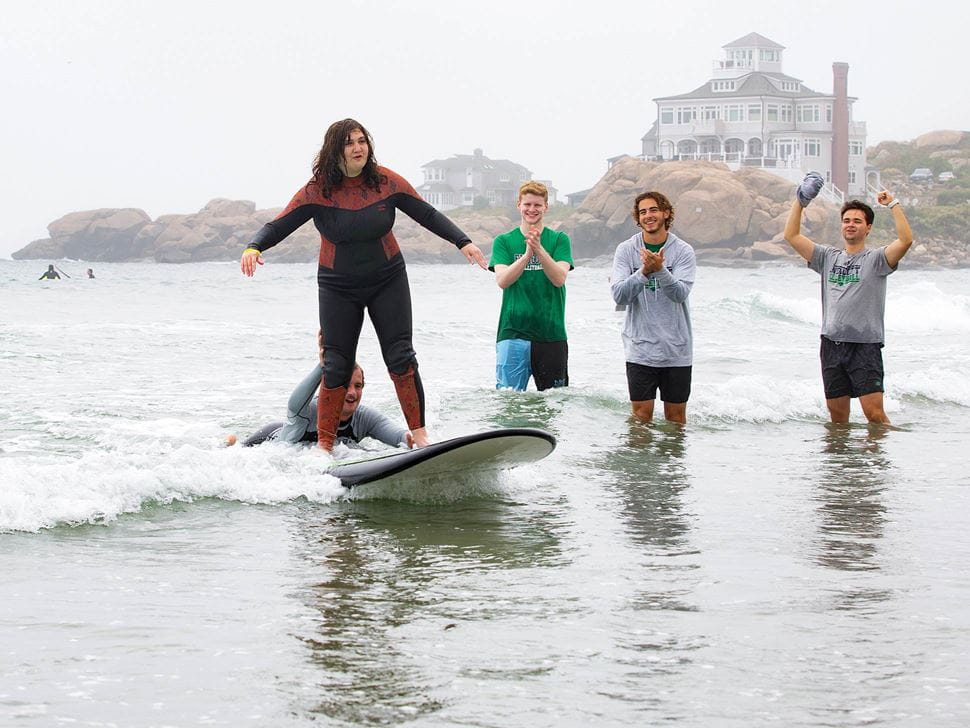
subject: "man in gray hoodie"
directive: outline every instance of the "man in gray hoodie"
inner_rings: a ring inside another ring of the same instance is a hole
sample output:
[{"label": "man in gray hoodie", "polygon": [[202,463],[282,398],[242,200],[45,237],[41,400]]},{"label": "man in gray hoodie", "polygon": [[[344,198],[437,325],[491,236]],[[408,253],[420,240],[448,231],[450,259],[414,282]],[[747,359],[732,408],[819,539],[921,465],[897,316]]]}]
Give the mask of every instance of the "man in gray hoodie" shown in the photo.
[{"label": "man in gray hoodie", "polygon": [[668,230],[674,220],[674,210],[667,197],[655,190],[639,194],[634,203],[632,214],[641,231],[617,246],[614,258],[611,285],[614,302],[627,308],[622,337],[624,344],[628,385],[633,414],[642,420],[651,422],[658,388],[663,402],[665,420],[686,424],[686,406],[690,392],[692,369],[692,332],[687,299],[694,283],[696,260],[693,248]]}]

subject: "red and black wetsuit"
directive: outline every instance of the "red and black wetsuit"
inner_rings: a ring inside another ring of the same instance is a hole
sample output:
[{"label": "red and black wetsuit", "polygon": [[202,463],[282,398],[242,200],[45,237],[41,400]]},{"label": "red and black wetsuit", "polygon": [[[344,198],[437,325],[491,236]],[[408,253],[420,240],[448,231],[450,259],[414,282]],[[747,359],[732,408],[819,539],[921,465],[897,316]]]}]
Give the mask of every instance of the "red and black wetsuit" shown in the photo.
[{"label": "red and black wetsuit", "polygon": [[277,218],[263,226],[249,247],[263,252],[282,240],[311,218],[321,235],[318,275],[320,324],[324,341],[324,369],[321,403],[327,390],[333,390],[333,400],[339,398],[336,390],[347,386],[351,378],[365,308],[367,308],[381,346],[383,357],[394,382],[410,430],[424,426],[424,396],[412,343],[412,318],[410,294],[404,259],[391,228],[398,208],[425,228],[461,248],[471,241],[452,221],[425,202],[405,179],[385,167],[378,167],[381,181],[378,192],[364,184],[364,177],[344,178],[327,199],[313,180],[302,188]]}]

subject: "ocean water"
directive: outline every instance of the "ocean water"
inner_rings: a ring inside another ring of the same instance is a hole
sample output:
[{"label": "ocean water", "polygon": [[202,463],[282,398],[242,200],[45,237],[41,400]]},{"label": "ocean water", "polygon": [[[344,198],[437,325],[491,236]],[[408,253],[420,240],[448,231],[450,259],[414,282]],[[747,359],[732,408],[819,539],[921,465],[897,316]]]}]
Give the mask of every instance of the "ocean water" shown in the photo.
[{"label": "ocean water", "polygon": [[[36,281],[47,263],[0,262],[0,726],[163,726],[402,725],[965,726],[970,720],[970,380],[970,271],[901,270],[890,278],[887,318],[887,410],[897,428],[868,428],[856,404],[849,426],[828,425],[818,368],[819,279],[805,268],[699,269],[691,299],[695,334],[694,383],[686,428],[629,421],[618,314],[609,297],[607,268],[578,267],[567,281],[571,387],[520,394],[493,390],[494,336],[500,293],[490,274],[465,266],[411,266],[416,348],[427,393],[429,428],[436,439],[504,425],[539,426],[557,435],[559,447],[547,461],[492,478],[368,486],[349,493],[322,472],[325,455],[275,444],[247,450],[220,446],[227,433],[245,434],[282,414],[289,391],[314,363],[316,322],[315,266],[267,264],[249,281],[234,264],[99,264],[94,281],[77,277],[87,265],[60,263],[73,279]],[[368,374],[364,401],[399,417],[370,324],[366,323],[358,357]]]}]

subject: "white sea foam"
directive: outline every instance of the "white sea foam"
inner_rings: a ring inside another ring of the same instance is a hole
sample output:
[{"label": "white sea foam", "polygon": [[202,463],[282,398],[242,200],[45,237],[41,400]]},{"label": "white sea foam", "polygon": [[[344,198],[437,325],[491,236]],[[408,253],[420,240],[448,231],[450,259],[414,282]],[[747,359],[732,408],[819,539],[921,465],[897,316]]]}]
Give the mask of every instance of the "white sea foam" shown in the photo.
[{"label": "white sea foam", "polygon": [[212,498],[249,503],[278,504],[302,497],[315,502],[329,502],[346,496],[346,491],[335,478],[322,473],[327,462],[321,453],[278,445],[251,449],[235,448],[205,449],[191,445],[183,445],[166,453],[90,450],[75,458],[51,457],[0,457],[0,481],[6,485],[0,492],[0,530],[34,531],[60,524],[100,523],[113,520],[122,514],[137,512],[147,503],[189,502],[202,498]]},{"label": "white sea foam", "polygon": [[970,333],[970,296],[950,293],[943,290],[935,283],[927,281],[918,281],[898,290],[891,289],[887,299],[886,321],[887,331],[911,334],[920,334],[928,332],[962,334]]},{"label": "white sea foam", "polygon": [[970,408],[970,381],[965,370],[932,366],[925,369],[899,372],[893,376],[890,391],[904,398],[920,398],[936,402],[954,404]]},{"label": "white sea foam", "polygon": [[725,317],[752,322],[761,319],[819,326],[821,322],[821,308],[818,298],[791,298],[765,291],[755,291],[744,295],[724,297],[697,307],[698,316],[701,311],[716,318]]},{"label": "white sea foam", "polygon": [[[302,498],[325,503],[348,495],[323,469],[319,453],[270,445],[250,450],[217,446],[227,432],[245,435],[267,420],[280,419],[290,390],[313,362],[316,298],[312,282],[299,267],[279,266],[257,285],[230,277],[231,267],[107,265],[97,285],[37,289],[33,263],[3,262],[0,278],[0,382],[0,529],[35,530],[60,524],[105,522],[155,503],[213,498],[250,503],[283,503]],[[504,425],[542,426],[567,442],[608,437],[629,413],[618,321],[601,270],[571,278],[567,312],[572,386],[566,391],[524,395],[494,391],[494,338],[499,295],[491,278],[471,278],[441,289],[436,282],[453,279],[457,270],[431,267],[412,270],[418,351],[432,434],[439,437]],[[817,339],[821,313],[817,276],[802,269],[743,271],[704,269],[690,299],[696,329],[694,383],[688,411],[692,422],[767,424],[828,419],[818,367]],[[948,407],[970,407],[967,340],[970,322],[966,272],[901,272],[890,279],[887,309],[887,408],[894,419],[925,419]],[[358,356],[369,372],[367,401],[397,419],[400,415],[371,326],[366,324]],[[459,498],[491,493],[496,481],[467,481],[436,491],[365,489],[352,497]],[[221,286],[211,286],[212,276],[226,276]],[[614,446],[609,440],[595,443],[601,449]]]}]

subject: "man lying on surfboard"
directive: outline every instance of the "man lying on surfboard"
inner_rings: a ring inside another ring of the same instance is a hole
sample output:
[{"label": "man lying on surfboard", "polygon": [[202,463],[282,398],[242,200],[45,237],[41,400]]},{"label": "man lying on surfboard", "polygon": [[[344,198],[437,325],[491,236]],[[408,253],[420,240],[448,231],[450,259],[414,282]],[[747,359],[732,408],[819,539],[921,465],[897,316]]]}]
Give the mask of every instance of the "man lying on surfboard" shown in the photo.
[{"label": "man lying on surfboard", "polygon": [[[374,409],[360,404],[364,386],[364,373],[359,364],[355,363],[350,384],[345,395],[336,437],[337,441],[346,444],[356,444],[369,437],[373,438],[392,446],[413,447],[413,437],[408,429],[396,425],[386,416]],[[251,446],[272,440],[290,443],[317,443],[316,423],[317,397],[322,371],[318,363],[294,390],[288,401],[286,422],[271,423],[259,429],[243,442],[243,446]],[[236,443],[236,436],[230,435],[226,441],[228,446]]]}]

